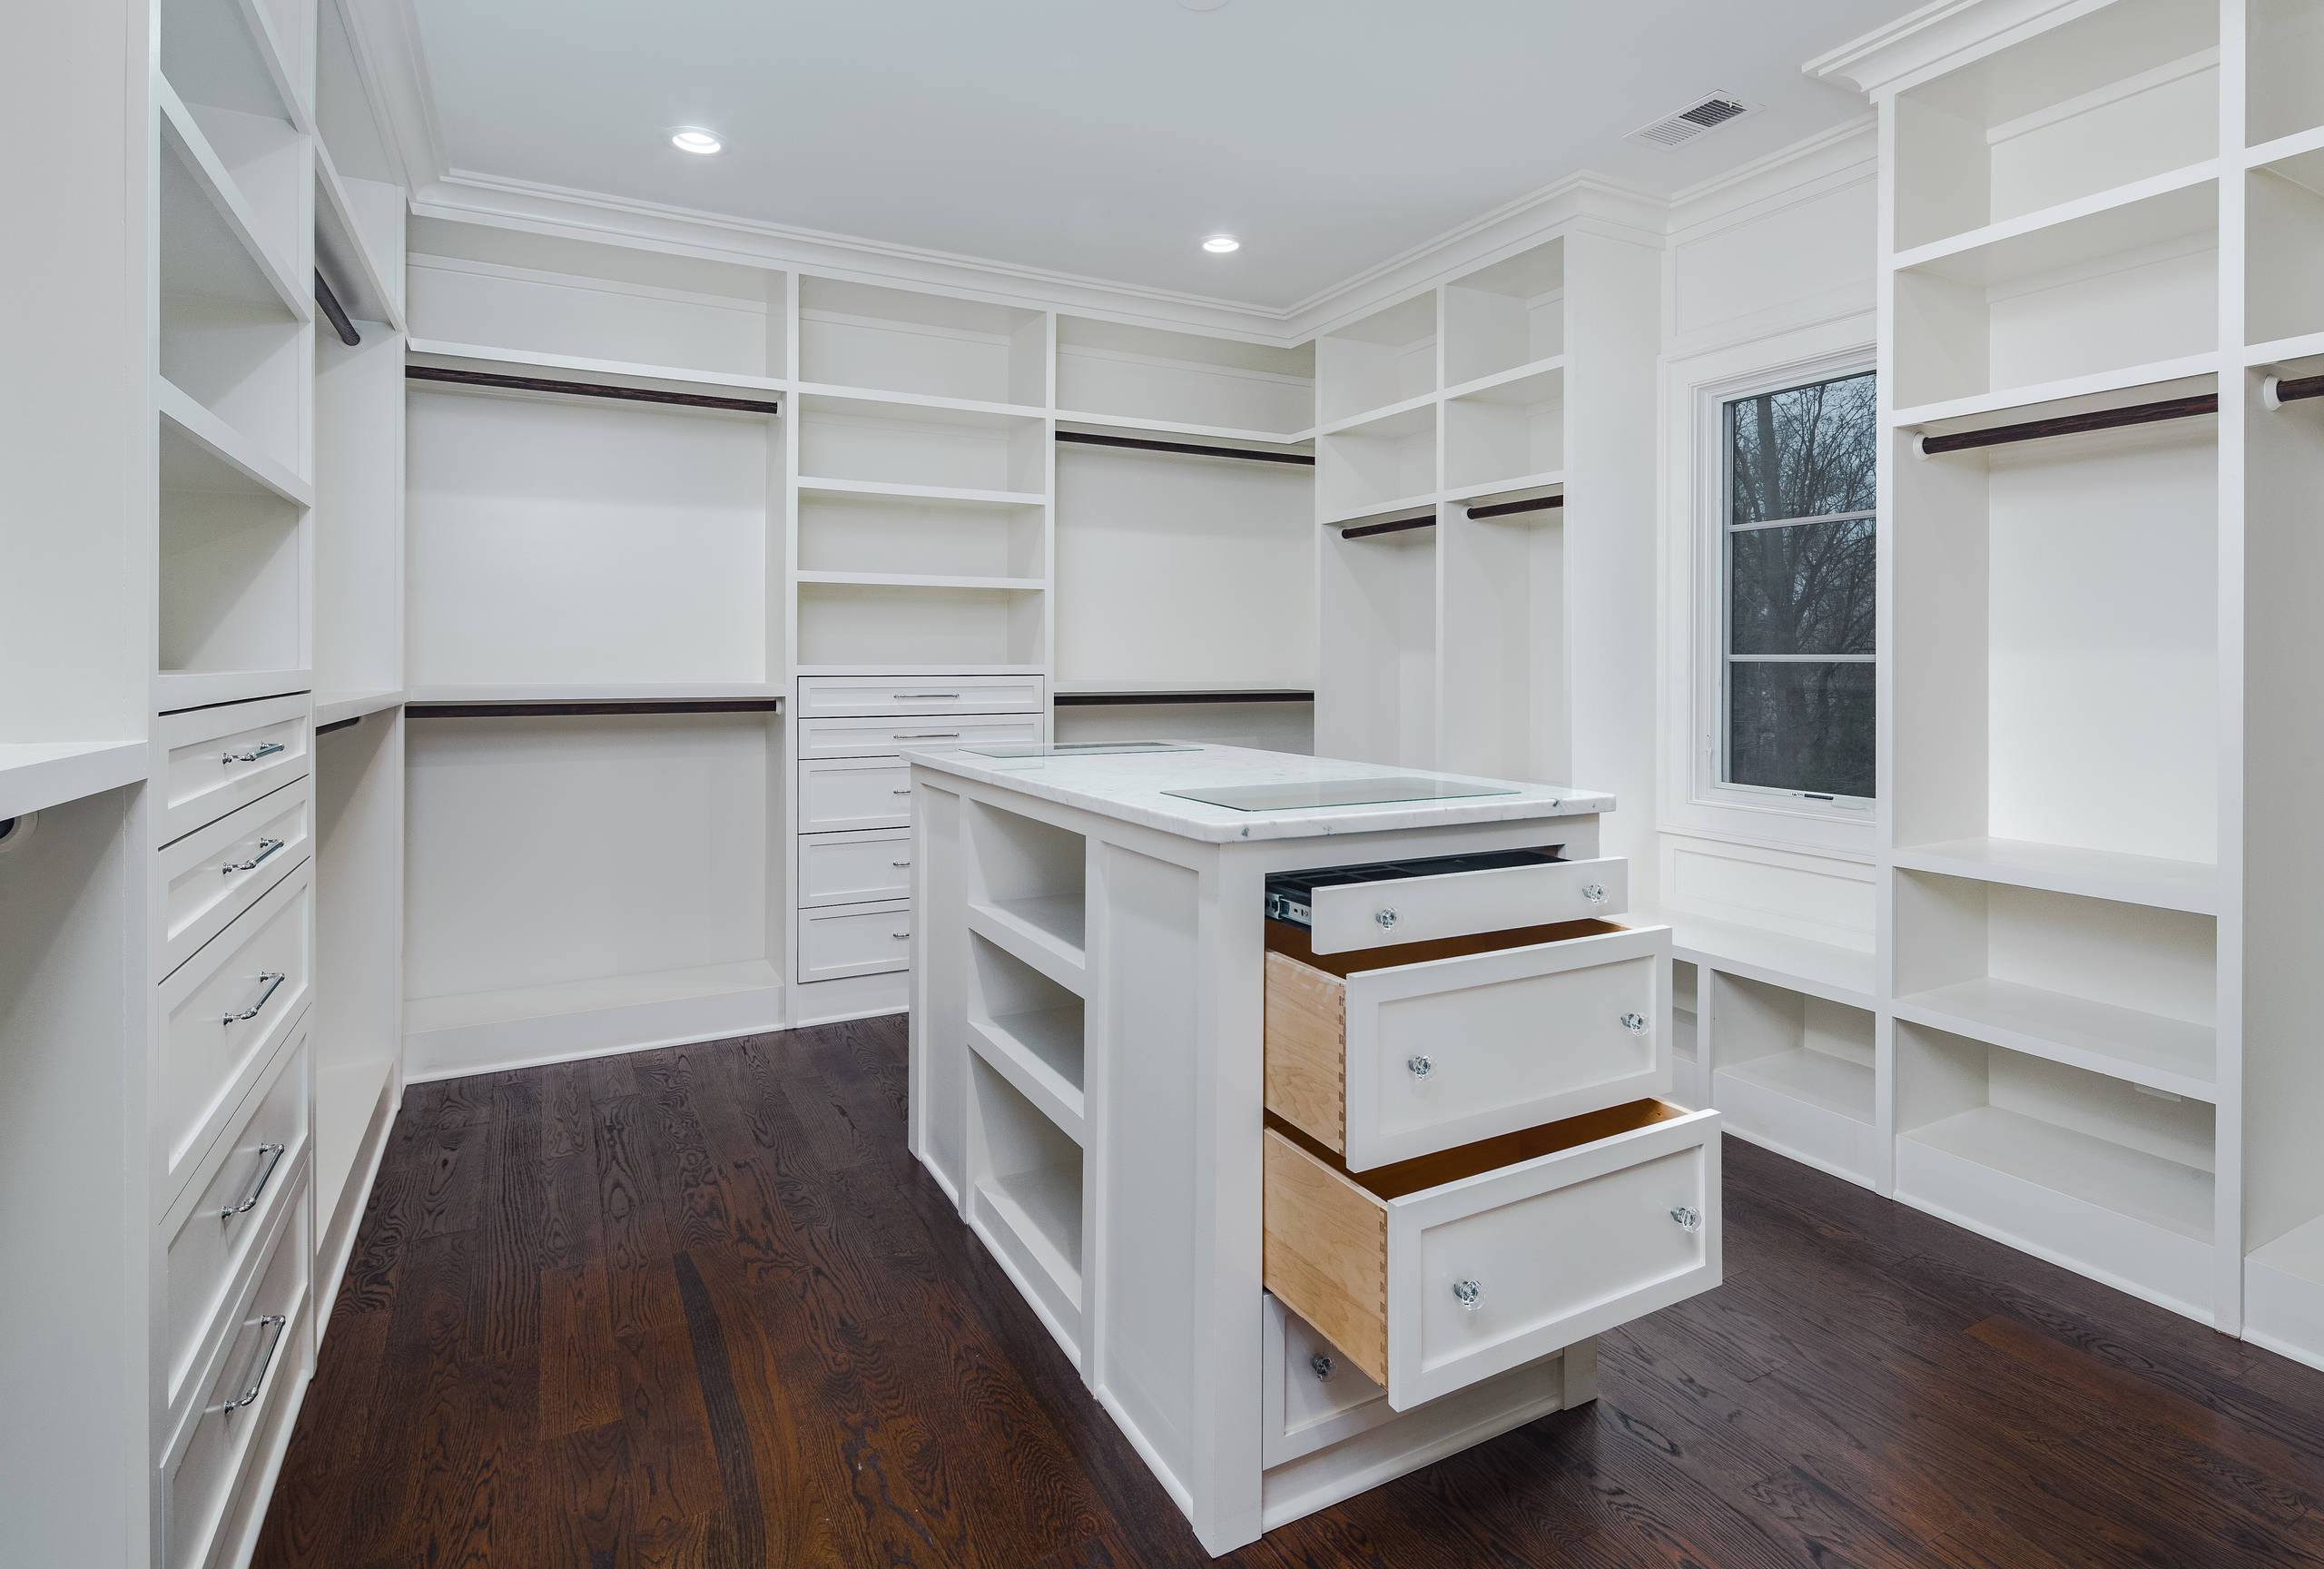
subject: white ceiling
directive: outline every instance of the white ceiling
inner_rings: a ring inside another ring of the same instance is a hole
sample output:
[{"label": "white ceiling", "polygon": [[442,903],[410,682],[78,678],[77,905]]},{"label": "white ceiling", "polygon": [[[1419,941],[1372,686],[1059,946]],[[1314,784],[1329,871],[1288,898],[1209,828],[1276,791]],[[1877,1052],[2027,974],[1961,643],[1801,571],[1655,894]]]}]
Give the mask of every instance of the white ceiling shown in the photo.
[{"label": "white ceiling", "polygon": [[[1802,60],[1911,10],[1917,0],[1228,0],[1222,9],[1195,13],[1173,0],[831,0],[820,5],[750,0],[410,0],[449,168],[1282,310],[1478,215],[1582,169],[1667,194],[1865,113],[1860,98],[1800,75]],[[1716,89],[1738,94],[1764,111],[1676,151],[1624,142],[1625,134]],[[706,159],[674,150],[667,132],[684,124],[715,129],[728,151]],[[1238,254],[1212,257],[1197,242],[1222,230],[1246,242]]]}]

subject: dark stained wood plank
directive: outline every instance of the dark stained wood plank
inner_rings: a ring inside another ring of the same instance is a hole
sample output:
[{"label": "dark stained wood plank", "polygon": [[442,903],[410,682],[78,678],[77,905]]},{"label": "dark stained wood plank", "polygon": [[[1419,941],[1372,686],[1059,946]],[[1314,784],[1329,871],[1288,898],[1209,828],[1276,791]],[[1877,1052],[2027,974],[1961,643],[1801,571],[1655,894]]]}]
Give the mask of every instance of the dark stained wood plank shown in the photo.
[{"label": "dark stained wood plank", "polygon": [[[489,1564],[497,1569],[1192,1569],[1213,1561],[986,1250],[904,1147],[904,1023],[890,1018],[413,1087],[396,1125],[253,1562],[263,1569]],[[1280,1529],[1223,1562],[1246,1569],[2324,1569],[2324,1377],[1734,1139],[1726,1143],[1727,1285],[1602,1338],[1599,1402],[1543,1419]]]}]

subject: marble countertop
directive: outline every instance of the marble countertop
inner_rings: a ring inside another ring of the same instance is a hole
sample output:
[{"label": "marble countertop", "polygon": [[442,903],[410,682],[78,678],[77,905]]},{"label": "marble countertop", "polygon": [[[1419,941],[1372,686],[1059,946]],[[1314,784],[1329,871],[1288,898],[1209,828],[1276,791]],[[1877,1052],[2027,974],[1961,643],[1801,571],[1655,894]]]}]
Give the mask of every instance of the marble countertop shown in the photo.
[{"label": "marble countertop", "polygon": [[[1104,755],[992,757],[960,751],[907,753],[914,767],[966,778],[1190,839],[1217,843],[1283,839],[1572,816],[1611,811],[1613,796],[1563,785],[1529,784],[1227,746],[1187,744],[1184,750]],[[1410,777],[1503,787],[1507,794],[1246,812],[1165,794],[1173,790],[1354,779]]]}]

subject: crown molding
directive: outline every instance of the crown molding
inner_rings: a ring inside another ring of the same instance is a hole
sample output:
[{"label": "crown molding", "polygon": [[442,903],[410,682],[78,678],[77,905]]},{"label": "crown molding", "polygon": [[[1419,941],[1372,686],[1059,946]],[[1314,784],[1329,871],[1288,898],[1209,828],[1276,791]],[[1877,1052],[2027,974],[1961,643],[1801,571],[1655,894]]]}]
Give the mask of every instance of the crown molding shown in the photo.
[{"label": "crown molding", "polygon": [[1803,73],[1816,79],[1837,82],[1876,97],[1889,95],[1970,62],[1983,54],[2102,8],[2112,0],[1935,0],[1932,4],[1804,63]]},{"label": "crown molding", "polygon": [[1870,112],[1677,193],[1670,199],[1668,231],[1672,244],[1688,244],[1730,227],[1748,222],[1856,183],[1877,179],[1878,128],[1877,113]]},{"label": "crown molding", "polygon": [[417,20],[409,0],[338,0],[357,68],[376,114],[384,122],[388,151],[400,165],[401,182],[408,192],[417,192],[438,179],[446,169],[440,123],[420,44]]}]

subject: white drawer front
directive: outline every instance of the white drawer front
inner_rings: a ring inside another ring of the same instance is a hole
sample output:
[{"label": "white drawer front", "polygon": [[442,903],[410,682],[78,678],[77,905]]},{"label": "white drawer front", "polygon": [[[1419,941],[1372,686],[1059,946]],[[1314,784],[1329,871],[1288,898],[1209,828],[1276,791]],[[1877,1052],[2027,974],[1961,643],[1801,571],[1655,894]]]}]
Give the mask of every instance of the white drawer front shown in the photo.
[{"label": "white drawer front", "polygon": [[897,759],[822,760],[803,763],[800,767],[800,830],[803,834],[909,827],[911,785],[910,766]]},{"label": "white drawer front", "polygon": [[799,900],[803,908],[908,899],[911,884],[910,831],[899,829],[866,833],[824,834],[802,836],[799,850],[800,881]]},{"label": "white drawer front", "polygon": [[172,843],[157,856],[163,884],[163,975],[173,970],[242,913],[269,887],[310,857],[312,837],[311,780],[301,778]]},{"label": "white drawer front", "polygon": [[826,716],[896,715],[978,712],[1039,712],[1045,704],[1043,679],[1038,676],[863,676],[801,678],[796,715],[803,720]]},{"label": "white drawer front", "polygon": [[1263,1467],[1273,1467],[1320,1449],[1394,1416],[1383,1389],[1319,1333],[1270,1294],[1265,1294],[1263,1362]]},{"label": "white drawer front", "polygon": [[269,1258],[254,1289],[242,1299],[204,1367],[201,1399],[191,1404],[164,1460],[163,1563],[171,1569],[200,1569],[211,1562],[246,1468],[264,1451],[254,1440],[296,1381],[306,1355],[309,1267],[311,1247],[305,1199],[308,1172],[296,1171],[283,1223],[271,1239]]},{"label": "white drawer front", "polygon": [[158,1112],[172,1198],[277,1046],[298,1022],[310,994],[313,958],[311,869],[301,866],[162,982],[159,990],[164,1025]]},{"label": "white drawer front", "polygon": [[167,715],[155,724],[155,737],[166,750],[162,807],[158,813],[156,842],[164,844],[217,819],[310,772],[311,745],[309,697],[304,694]]},{"label": "white drawer front", "polygon": [[173,1211],[165,1262],[165,1367],[169,1402],[174,1407],[205,1337],[256,1238],[269,1232],[308,1145],[310,1055],[302,1031],[276,1063],[271,1081],[258,1087],[256,1107],[244,1106],[249,1119],[202,1163],[210,1179]]},{"label": "white drawer front", "polygon": [[903,970],[909,966],[911,913],[910,905],[899,903],[869,907],[848,906],[803,913],[801,919],[801,980],[818,981]]},{"label": "white drawer front", "polygon": [[1316,953],[1337,952],[1619,914],[1627,908],[1627,862],[1619,856],[1316,888],[1313,895],[1311,944]]},{"label": "white drawer front", "polygon": [[1346,980],[1347,1160],[1357,1171],[1668,1091],[1672,1071],[1669,1025],[1669,931],[1653,926],[1352,974]]},{"label": "white drawer front", "polygon": [[800,726],[800,755],[803,758],[879,756],[913,751],[947,751],[965,746],[1036,744],[1041,738],[1039,715],[945,715],[903,718],[832,718],[803,720]]},{"label": "white drawer front", "polygon": [[1501,1373],[1716,1286],[1721,1275],[1718,1120],[1715,1111],[1701,1111],[1389,1201],[1387,1242],[1390,1399],[1400,1411]]}]

